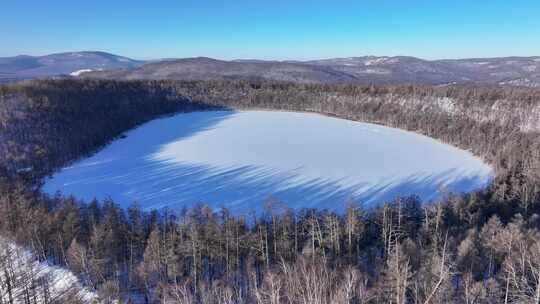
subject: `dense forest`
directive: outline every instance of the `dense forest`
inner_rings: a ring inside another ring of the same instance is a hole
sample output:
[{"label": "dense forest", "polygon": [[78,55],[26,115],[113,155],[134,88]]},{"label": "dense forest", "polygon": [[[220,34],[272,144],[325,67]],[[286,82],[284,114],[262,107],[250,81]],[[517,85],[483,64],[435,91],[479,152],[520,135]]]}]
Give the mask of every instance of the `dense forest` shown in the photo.
[{"label": "dense forest", "polygon": [[[89,80],[43,80],[0,86],[0,235],[32,250],[40,260],[69,268],[106,303],[118,298],[126,302],[167,303],[540,303],[540,90],[516,87],[307,85],[271,82],[220,81],[204,82],[162,81],[113,81]],[[286,202],[268,201],[263,215],[232,216],[225,209],[216,212],[203,205],[179,212],[167,210],[143,211],[136,204],[124,211],[112,200],[83,202],[72,197],[48,196],[39,191],[43,178],[71,162],[95,152],[133,127],[160,116],[196,110],[259,109],[308,111],[354,120],[377,123],[418,132],[470,151],[492,165],[497,174],[488,189],[466,194],[449,194],[439,202],[425,205],[415,196],[399,198],[377,207],[367,208],[360,202],[349,202],[345,213],[337,214],[323,210],[288,210]],[[36,303],[45,298],[47,280],[13,276],[0,256],[0,299],[8,299],[6,303]],[[46,303],[75,303],[82,300],[67,294]],[[25,286],[23,294],[13,295],[16,284]]]}]

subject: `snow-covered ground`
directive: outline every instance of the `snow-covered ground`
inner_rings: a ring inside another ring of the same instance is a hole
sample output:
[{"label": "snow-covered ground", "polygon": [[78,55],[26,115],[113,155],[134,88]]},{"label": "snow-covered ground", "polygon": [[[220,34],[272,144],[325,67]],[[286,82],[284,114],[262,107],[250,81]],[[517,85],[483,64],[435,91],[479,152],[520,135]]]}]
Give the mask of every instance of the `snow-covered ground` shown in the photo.
[{"label": "snow-covered ground", "polygon": [[70,73],[70,76],[79,76],[83,73],[90,72],[93,70],[91,69],[81,69]]},{"label": "snow-covered ground", "polygon": [[340,211],[349,200],[361,201],[368,205],[390,200],[399,195],[417,194],[425,200],[436,199],[444,191],[468,191],[485,186],[493,174],[489,166],[467,152],[414,133],[372,124],[354,122],[315,114],[259,111],[223,111],[187,113],[152,121],[127,133],[127,137],[117,140],[95,155],[62,170],[46,181],[44,191],[53,194],[57,191],[89,200],[95,197],[101,199],[109,197],[126,206],[136,200],[145,209],[166,207],[177,209],[199,203],[206,203],[217,208],[224,206],[236,213],[259,211],[269,198],[280,200],[291,208],[314,207]]},{"label": "snow-covered ground", "polygon": [[32,303],[63,303],[67,300],[71,300],[74,304],[76,299],[83,303],[97,303],[98,299],[96,294],[83,287],[75,275],[69,271],[63,268],[51,266],[44,262],[40,262],[28,251],[3,238],[0,237],[0,303],[10,303],[11,299],[15,303],[27,303],[26,299],[30,299]]}]

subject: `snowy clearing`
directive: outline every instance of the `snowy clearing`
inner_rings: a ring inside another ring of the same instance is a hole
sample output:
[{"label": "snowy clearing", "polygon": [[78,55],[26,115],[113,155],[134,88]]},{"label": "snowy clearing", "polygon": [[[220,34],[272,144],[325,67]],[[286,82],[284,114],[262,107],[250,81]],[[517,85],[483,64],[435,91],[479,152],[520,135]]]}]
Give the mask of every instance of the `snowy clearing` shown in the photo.
[{"label": "snowy clearing", "polygon": [[399,196],[416,194],[425,200],[434,200],[446,191],[466,192],[485,186],[493,175],[491,168],[470,153],[414,133],[382,126],[327,117],[318,114],[260,111],[218,111],[188,113],[155,120],[128,132],[126,137],[117,140],[93,156],[65,168],[46,181],[44,191],[51,194],[58,192],[87,200],[111,198],[125,207],[136,200],[144,209],[168,207],[176,210],[199,203],[206,203],[216,208],[226,207],[235,213],[260,211],[268,199],[279,200],[290,208],[315,207],[341,211],[349,200],[360,201],[368,205],[387,201]]}]

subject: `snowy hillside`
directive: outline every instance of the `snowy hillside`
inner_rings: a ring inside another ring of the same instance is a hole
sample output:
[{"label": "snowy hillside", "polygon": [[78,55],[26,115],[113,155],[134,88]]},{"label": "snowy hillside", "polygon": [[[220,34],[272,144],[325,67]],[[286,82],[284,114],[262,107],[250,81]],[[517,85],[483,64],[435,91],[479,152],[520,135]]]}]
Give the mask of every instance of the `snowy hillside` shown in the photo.
[{"label": "snowy hillside", "polygon": [[69,271],[59,267],[51,266],[44,262],[40,262],[31,254],[27,251],[0,237],[0,303],[69,303],[97,303],[97,295],[89,291],[82,287],[76,276]]}]

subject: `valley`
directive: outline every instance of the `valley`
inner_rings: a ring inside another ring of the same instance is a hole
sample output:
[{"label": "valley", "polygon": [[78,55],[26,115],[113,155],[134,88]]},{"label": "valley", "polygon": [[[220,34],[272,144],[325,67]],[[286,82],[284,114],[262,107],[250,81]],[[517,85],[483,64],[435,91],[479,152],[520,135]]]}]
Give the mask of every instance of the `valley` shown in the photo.
[{"label": "valley", "polygon": [[540,304],[540,38],[540,1],[246,1],[92,1],[3,1],[0,16],[0,304]]},{"label": "valley", "polygon": [[[481,276],[490,271],[494,255],[505,257],[495,263],[519,267],[512,253],[518,252],[531,266],[539,263],[536,246],[540,191],[538,121],[540,90],[522,87],[390,85],[380,86],[303,84],[262,81],[213,81],[50,79],[0,85],[0,232],[11,243],[33,252],[48,266],[66,267],[65,278],[76,276],[73,293],[89,291],[105,302],[193,303],[196,296],[219,301],[225,296],[241,303],[268,303],[265,292],[280,281],[289,284],[279,294],[313,291],[314,281],[327,303],[351,303],[343,290],[353,285],[352,297],[387,302],[386,285],[395,286],[395,269],[407,269],[411,287],[422,285],[422,294],[411,296],[424,302],[428,293],[466,298],[468,290],[453,285],[453,279],[460,277],[487,293],[502,289],[510,270],[501,268],[490,276],[494,285],[484,286]],[[522,285],[507,286],[508,293],[518,293],[532,285],[534,266],[517,275]],[[25,277],[16,280],[25,286],[48,286],[55,278]],[[32,289],[34,295],[45,298],[47,289]],[[510,237],[517,241],[512,247],[500,245]],[[362,183],[378,191],[363,192]],[[440,285],[429,278],[440,275]]]}]

